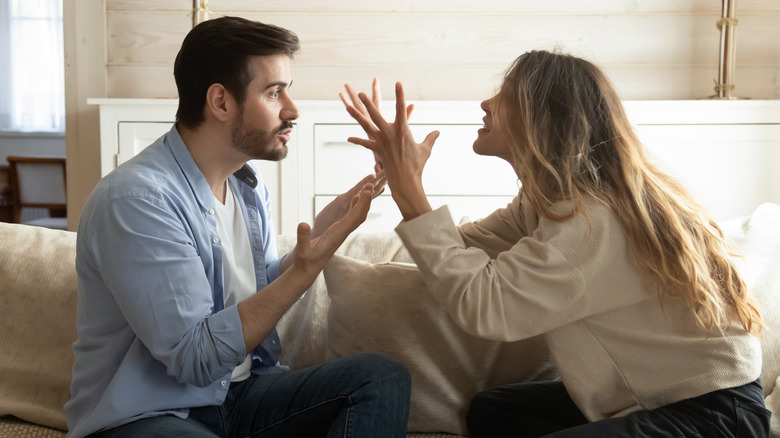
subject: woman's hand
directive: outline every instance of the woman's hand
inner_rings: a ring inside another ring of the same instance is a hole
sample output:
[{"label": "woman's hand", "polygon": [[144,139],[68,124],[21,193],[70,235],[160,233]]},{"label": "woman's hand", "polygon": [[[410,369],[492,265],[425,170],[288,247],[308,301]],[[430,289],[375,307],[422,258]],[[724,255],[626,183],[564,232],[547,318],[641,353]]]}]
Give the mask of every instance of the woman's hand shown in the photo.
[{"label": "woman's hand", "polygon": [[[371,119],[366,108],[359,98],[357,93],[349,84],[345,84],[345,88],[348,95],[349,99],[345,96],[343,92],[338,93],[340,98],[346,107],[353,107],[368,119]],[[374,78],[372,84],[372,104],[380,111],[382,101],[381,96],[380,83],[378,78]],[[375,164],[374,170],[377,174],[382,171],[383,165],[379,157],[374,152]],[[406,107],[407,120],[410,118],[415,106],[411,104]]]},{"label": "woman's hand", "polygon": [[371,149],[382,164],[391,193],[405,220],[409,220],[431,210],[422,186],[422,173],[439,132],[435,131],[428,134],[421,144],[414,140],[408,124],[408,117],[411,112],[411,106],[406,106],[404,91],[401,83],[396,83],[396,113],[394,122],[390,123],[385,120],[376,106],[363,92],[356,96],[363,106],[359,108],[346,102],[348,112],[361,126],[370,138],[366,139],[351,137],[347,141]]}]

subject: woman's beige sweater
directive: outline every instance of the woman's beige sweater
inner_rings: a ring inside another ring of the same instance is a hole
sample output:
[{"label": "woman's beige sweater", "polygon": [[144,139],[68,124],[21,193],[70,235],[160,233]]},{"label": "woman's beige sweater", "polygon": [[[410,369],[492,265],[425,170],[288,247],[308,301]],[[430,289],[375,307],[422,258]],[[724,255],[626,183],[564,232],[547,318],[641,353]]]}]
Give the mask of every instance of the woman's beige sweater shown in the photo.
[{"label": "woman's beige sweater", "polygon": [[396,229],[418,266],[430,291],[465,331],[484,338],[511,341],[545,333],[551,353],[569,394],[588,419],[593,421],[642,409],[651,409],[720,389],[743,385],[760,377],[761,352],[758,340],[735,323],[725,332],[707,330],[698,325],[682,298],[666,297],[661,305],[657,281],[637,265],[629,240],[614,213],[605,206],[591,206],[589,218],[581,214],[558,223],[540,216],[518,196],[508,206],[481,220],[458,227],[454,225],[446,206],[399,225]]}]

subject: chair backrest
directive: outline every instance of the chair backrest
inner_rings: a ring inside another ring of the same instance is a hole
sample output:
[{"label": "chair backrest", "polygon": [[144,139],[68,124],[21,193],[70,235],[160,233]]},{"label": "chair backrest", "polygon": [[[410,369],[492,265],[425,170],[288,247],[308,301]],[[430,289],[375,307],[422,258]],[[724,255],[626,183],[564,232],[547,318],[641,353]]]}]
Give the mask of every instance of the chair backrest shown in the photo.
[{"label": "chair backrest", "polygon": [[19,223],[21,219],[21,209],[26,207],[37,208],[48,208],[53,215],[64,215],[67,206],[66,189],[66,161],[64,157],[7,156],[10,170],[10,184],[12,188],[13,210],[13,221]]}]

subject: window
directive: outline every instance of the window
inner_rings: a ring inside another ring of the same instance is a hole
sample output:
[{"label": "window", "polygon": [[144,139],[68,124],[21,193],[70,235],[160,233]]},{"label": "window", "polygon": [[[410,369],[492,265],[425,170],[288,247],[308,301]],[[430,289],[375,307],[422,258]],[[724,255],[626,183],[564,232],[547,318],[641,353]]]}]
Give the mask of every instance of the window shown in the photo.
[{"label": "window", "polygon": [[43,132],[62,133],[65,129],[64,89],[64,65],[62,19],[62,0],[0,0],[0,131],[11,132]]}]

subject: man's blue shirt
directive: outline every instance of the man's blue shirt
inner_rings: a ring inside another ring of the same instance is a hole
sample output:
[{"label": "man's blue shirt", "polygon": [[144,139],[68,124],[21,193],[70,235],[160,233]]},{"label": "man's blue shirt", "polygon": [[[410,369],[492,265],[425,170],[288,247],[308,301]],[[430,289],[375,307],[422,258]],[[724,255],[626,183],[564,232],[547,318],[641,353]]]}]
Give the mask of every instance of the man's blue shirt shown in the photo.
[{"label": "man's blue shirt", "polygon": [[[78,228],[76,266],[79,278],[77,319],[78,339],[74,346],[75,359],[70,401],[65,405],[70,437],[80,437],[104,428],[155,415],[171,414],[186,418],[189,407],[222,404],[228,390],[232,371],[246,356],[242,327],[236,306],[224,308],[221,240],[218,235],[214,215],[215,198],[175,127],[128,162],[120,166],[100,181],[86,202]],[[256,189],[232,175],[229,180],[241,206],[251,245],[258,290],[279,276],[279,266],[274,229],[269,208],[269,192],[259,177]],[[257,347],[253,373],[276,372],[284,368],[275,363],[260,363],[260,357],[269,358]]]}]

